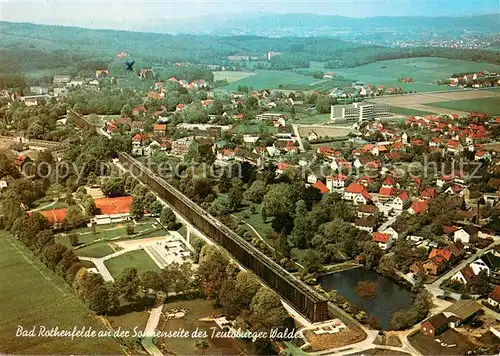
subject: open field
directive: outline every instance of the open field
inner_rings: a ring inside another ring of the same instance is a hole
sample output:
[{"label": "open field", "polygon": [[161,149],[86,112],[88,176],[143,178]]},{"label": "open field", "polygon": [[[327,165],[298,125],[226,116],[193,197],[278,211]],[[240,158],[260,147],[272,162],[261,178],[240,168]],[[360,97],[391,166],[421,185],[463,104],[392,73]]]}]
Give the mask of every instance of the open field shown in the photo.
[{"label": "open field", "polygon": [[390,106],[392,107],[390,109],[391,113],[392,113],[404,115],[409,116],[424,116],[432,114],[432,112],[428,111],[419,110],[401,107]]},{"label": "open field", "polygon": [[[436,337],[425,336],[420,332],[408,338],[412,346],[425,355],[464,355],[473,348],[460,333],[452,329],[450,329]],[[437,338],[449,345],[457,345],[453,347],[440,346],[442,345],[434,340]]]},{"label": "open field", "polygon": [[300,134],[305,138],[313,131],[320,137],[343,137],[347,135],[354,130],[351,129],[340,127],[321,125],[309,125],[307,126],[300,126],[299,129]]},{"label": "open field", "polygon": [[434,93],[427,93],[397,96],[384,96],[369,100],[369,102],[382,103],[386,103],[392,106],[408,109],[435,113],[438,114],[451,114],[455,113],[461,115],[466,115],[472,111],[474,111],[474,108],[466,109],[467,105],[461,106],[456,109],[440,108],[432,106],[436,103],[451,102],[468,101],[475,100],[472,105],[476,105],[487,98],[487,101],[498,102],[500,99],[500,92],[487,90],[461,90],[461,91]]},{"label": "open field", "polygon": [[279,129],[275,127],[262,124],[261,125],[257,124],[249,124],[247,125],[241,125],[235,126],[232,130],[237,133],[246,134],[251,134],[270,133],[276,133]]},{"label": "open field", "polygon": [[[448,78],[455,73],[479,71],[483,70],[496,71],[500,71],[500,66],[492,64],[440,58],[419,57],[421,58],[414,58],[391,60],[377,62],[357,67],[334,70],[338,75],[355,80],[367,83],[376,84],[381,84],[387,87],[393,87],[398,86],[408,90],[423,92],[454,89],[447,86],[441,86],[433,84],[437,79],[444,79]],[[414,79],[415,83],[401,83],[397,80],[402,77],[410,77]]]},{"label": "open field", "polygon": [[139,274],[145,271],[151,270],[156,271],[160,270],[155,263],[144,250],[137,250],[128,252],[116,257],[106,260],[105,264],[111,274],[116,279],[124,269],[128,267],[134,267],[138,270]]},{"label": "open field", "polygon": [[50,271],[13,237],[2,231],[0,237],[2,248],[0,255],[0,279],[1,283],[0,304],[0,353],[23,354],[121,354],[121,349],[117,343],[111,339],[99,338],[92,339],[82,338],[69,339],[65,338],[15,337],[17,326],[22,325],[25,329],[43,326],[48,328],[57,327],[72,330],[74,326],[79,327],[91,327],[95,330],[105,330],[105,328],[75,296],[71,288],[57,276]]},{"label": "open field", "polygon": [[231,83],[254,75],[258,73],[254,72],[234,71],[215,71],[211,73],[213,73],[215,82],[216,81],[225,80],[229,83]]},{"label": "open field", "polygon": [[500,95],[499,97],[491,98],[475,99],[456,101],[447,101],[434,103],[430,104],[431,106],[441,108],[464,111],[474,111],[480,113],[485,113],[489,115],[500,115]]},{"label": "open field", "polygon": [[298,115],[299,119],[295,120],[300,124],[319,124],[326,123],[330,122],[330,114],[318,114],[316,115],[308,116],[304,116]]},{"label": "open field", "polygon": [[[253,354],[251,344],[232,338],[211,338],[214,327],[216,331],[221,331],[214,322],[208,321],[199,321],[198,319],[216,314],[220,314],[222,310],[214,308],[210,301],[203,299],[195,299],[165,303],[163,311],[168,311],[169,309],[180,308],[187,310],[187,314],[183,318],[166,320],[164,316],[160,319],[157,330],[170,331],[181,329],[191,332],[197,329],[201,332],[205,331],[209,337],[200,339],[192,338],[160,338],[156,340],[156,344],[164,354],[189,355],[238,355]],[[204,349],[200,349],[196,347],[197,340],[205,340],[208,344],[208,348]]]},{"label": "open field", "polygon": [[110,247],[108,242],[104,241],[100,242],[98,242],[81,248],[74,251],[77,256],[80,256],[96,258],[101,258],[106,256],[114,252],[114,250]]},{"label": "open field", "polygon": [[221,89],[229,91],[233,91],[237,90],[238,86],[245,86],[252,87],[254,90],[279,88],[280,86],[293,85],[306,85],[318,82],[318,79],[316,79],[311,76],[307,76],[292,72],[293,71],[263,70],[257,70],[255,75],[250,76],[240,80],[235,81],[227,85],[220,88]]}]

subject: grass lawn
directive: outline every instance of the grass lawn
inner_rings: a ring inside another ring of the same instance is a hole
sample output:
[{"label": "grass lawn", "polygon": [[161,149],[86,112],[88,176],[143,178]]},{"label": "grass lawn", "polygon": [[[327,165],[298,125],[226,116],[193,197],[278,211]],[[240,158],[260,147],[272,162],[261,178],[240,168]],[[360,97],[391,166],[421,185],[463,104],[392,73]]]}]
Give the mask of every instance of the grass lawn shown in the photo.
[{"label": "grass lawn", "polygon": [[105,261],[105,264],[114,278],[117,278],[124,269],[128,267],[134,267],[138,270],[139,274],[145,271],[151,270],[155,271],[159,271],[159,268],[144,250],[138,250],[134,251],[131,251],[116,257]]},{"label": "grass lawn", "polygon": [[470,112],[474,111],[480,113],[485,113],[489,115],[500,115],[500,97],[493,98],[488,98],[474,99],[454,101],[449,101],[426,104],[427,105],[442,108],[463,111]]},{"label": "grass lawn", "polygon": [[268,89],[277,89],[281,86],[294,85],[309,85],[318,82],[318,80],[310,76],[303,75],[286,70],[281,71],[277,70],[257,70],[255,75],[250,76],[240,80],[235,81],[227,85],[220,88],[221,89],[229,91],[233,91],[237,90],[238,86],[246,86],[251,87],[255,90]]},{"label": "grass lawn", "polygon": [[[348,68],[335,70],[336,73],[346,78],[352,78],[366,83],[377,84],[381,84],[387,86],[398,86],[408,90],[423,92],[441,90],[453,90],[448,86],[443,86],[433,85],[434,80],[448,78],[455,73],[487,70],[496,72],[500,71],[500,66],[492,64],[441,58],[421,57],[415,58],[401,59],[382,61],[352,68]],[[413,83],[400,83],[398,79],[405,76],[411,77],[416,81]]]},{"label": "grass lawn", "polygon": [[50,204],[50,202],[46,203],[43,204],[44,207],[41,209],[39,210],[42,211],[56,209],[67,208],[68,206],[66,202],[64,201],[59,200],[53,204],[45,207],[45,204]]},{"label": "grass lawn", "polygon": [[435,114],[430,112],[401,107],[397,107],[391,106],[390,110],[392,113],[405,115],[410,116],[418,116],[435,115]]},{"label": "grass lawn", "polygon": [[0,237],[2,248],[0,255],[0,284],[1,288],[0,299],[0,352],[12,354],[122,354],[121,348],[113,339],[97,338],[93,339],[83,338],[70,339],[66,338],[15,337],[18,324],[27,329],[36,326],[38,331],[41,325],[50,328],[58,326],[60,329],[71,330],[75,327],[90,326],[95,330],[105,330],[105,328],[74,294],[72,288],[49,270],[21,244],[13,237],[2,231]]},{"label": "grass lawn", "polygon": [[97,242],[97,243],[86,246],[79,249],[74,250],[75,254],[79,256],[89,257],[100,258],[104,257],[114,252],[112,248],[108,246],[108,242],[103,241],[101,242]]},{"label": "grass lawn", "polygon": [[213,71],[214,79],[216,81],[225,80],[229,83],[243,79],[251,76],[257,74],[256,72],[234,71]]},{"label": "grass lawn", "polygon": [[325,123],[330,121],[330,114],[319,114],[317,115],[300,117],[300,119],[296,120],[297,123],[302,124],[318,124]]},{"label": "grass lawn", "polygon": [[257,134],[267,132],[272,133],[276,133],[278,130],[278,128],[271,126],[256,124],[250,124],[248,125],[240,125],[236,126],[233,128],[234,132],[238,133],[247,134]]}]

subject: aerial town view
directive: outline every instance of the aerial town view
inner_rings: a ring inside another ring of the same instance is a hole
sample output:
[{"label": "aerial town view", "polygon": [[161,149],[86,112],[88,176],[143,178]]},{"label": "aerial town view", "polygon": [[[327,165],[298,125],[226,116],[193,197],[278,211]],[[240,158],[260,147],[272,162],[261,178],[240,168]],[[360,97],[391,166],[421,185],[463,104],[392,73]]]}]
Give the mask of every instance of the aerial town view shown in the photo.
[{"label": "aerial town view", "polygon": [[264,355],[309,356],[351,355],[500,355],[500,4],[498,0],[464,1],[453,0],[319,1],[120,1],[46,1],[0,0],[0,355]]}]

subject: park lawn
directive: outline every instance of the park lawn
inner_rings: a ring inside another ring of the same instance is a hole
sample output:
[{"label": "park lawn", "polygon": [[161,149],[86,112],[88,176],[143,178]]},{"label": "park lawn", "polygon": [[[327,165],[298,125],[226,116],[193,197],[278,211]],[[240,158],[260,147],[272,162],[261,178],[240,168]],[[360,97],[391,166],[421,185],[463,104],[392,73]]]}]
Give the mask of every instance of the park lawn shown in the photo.
[{"label": "park lawn", "polygon": [[434,115],[434,113],[429,112],[425,111],[407,108],[401,107],[397,107],[391,106],[390,109],[391,112],[396,114],[400,114],[410,116],[419,116]]},{"label": "park lawn", "polygon": [[[376,62],[361,66],[335,70],[336,73],[346,78],[352,78],[367,83],[393,86],[397,85],[408,90],[424,91],[445,90],[454,89],[449,87],[433,85],[429,86],[417,86],[420,84],[433,84],[435,80],[448,78],[455,73],[470,72],[486,70],[496,72],[500,71],[500,66],[487,63],[458,60],[441,58],[425,57],[390,60]],[[397,81],[402,77],[412,77],[415,81],[415,83],[404,84]]]},{"label": "park lawn", "polygon": [[128,252],[118,256],[105,261],[105,264],[108,269],[113,277],[117,278],[124,269],[128,267],[133,267],[137,269],[140,275],[143,272],[150,270],[155,271],[159,271],[158,267],[155,263],[144,250],[137,250]]},{"label": "park lawn", "polygon": [[101,242],[99,242],[74,250],[74,251],[77,256],[91,257],[96,258],[101,258],[113,253],[114,251],[105,240]]},{"label": "park lawn", "polygon": [[74,294],[72,288],[46,267],[12,236],[2,230],[0,237],[2,248],[0,255],[0,284],[1,288],[0,299],[0,352],[12,354],[122,354],[121,348],[114,340],[103,338],[76,338],[72,340],[67,338],[15,337],[17,325],[23,325],[24,329],[43,326],[50,328],[57,326],[61,329],[72,330],[74,326],[79,328],[86,326],[98,331],[106,329],[98,320]]},{"label": "park lawn", "polygon": [[297,123],[302,124],[319,124],[326,123],[330,121],[330,114],[326,113],[328,114],[321,114],[309,116],[299,117],[301,118],[297,120]]},{"label": "park lawn", "polygon": [[240,125],[236,126],[233,128],[234,132],[244,134],[256,134],[268,132],[269,133],[276,133],[278,130],[278,128],[271,126],[255,124],[250,124],[246,125]]},{"label": "park lawn", "polygon": [[213,71],[214,79],[216,81],[225,80],[229,83],[231,83],[235,81],[241,80],[250,76],[258,74],[256,72],[234,71]]},{"label": "park lawn", "polygon": [[494,97],[492,98],[485,98],[477,99],[461,100],[440,102],[425,104],[430,106],[448,109],[470,112],[474,111],[480,113],[485,113],[489,115],[500,115],[500,97]]},{"label": "park lawn", "polygon": [[[43,206],[39,211],[43,211],[55,209],[67,208],[68,206],[66,202],[61,200],[56,201],[54,204],[49,206],[45,206],[45,204]],[[50,203],[46,203],[47,205],[51,203],[49,202]]]},{"label": "park lawn", "polygon": [[254,90],[269,89],[276,89],[281,87],[285,87],[289,85],[309,85],[318,82],[318,79],[308,76],[299,74],[292,71],[284,70],[257,70],[256,74],[233,82],[220,88],[221,89],[229,91],[236,91],[239,86],[247,86],[253,88]]}]

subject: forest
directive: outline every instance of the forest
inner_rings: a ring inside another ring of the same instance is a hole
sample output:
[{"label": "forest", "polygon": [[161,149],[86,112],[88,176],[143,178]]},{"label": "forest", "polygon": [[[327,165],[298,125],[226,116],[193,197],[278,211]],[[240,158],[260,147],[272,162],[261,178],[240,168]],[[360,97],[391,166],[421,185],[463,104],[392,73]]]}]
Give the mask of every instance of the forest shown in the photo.
[{"label": "forest", "polygon": [[393,48],[370,45],[361,45],[330,38],[310,37],[289,37],[273,38],[254,36],[236,36],[174,35],[106,30],[93,30],[68,27],[2,22],[2,36],[0,43],[3,49],[0,65],[1,73],[16,74],[48,70],[65,70],[75,74],[82,71],[103,67],[117,61],[116,54],[120,52],[127,52],[130,59],[136,61],[136,67],[171,67],[178,62],[188,62],[201,65],[231,65],[227,58],[232,55],[246,55],[260,58],[269,51],[281,52],[281,56],[275,56],[268,62],[259,61],[258,65],[267,69],[288,69],[309,67],[309,61],[326,62],[325,68],[353,67],[381,60],[426,56],[500,63],[500,53],[496,51],[480,50],[462,50],[443,48]]}]

